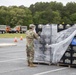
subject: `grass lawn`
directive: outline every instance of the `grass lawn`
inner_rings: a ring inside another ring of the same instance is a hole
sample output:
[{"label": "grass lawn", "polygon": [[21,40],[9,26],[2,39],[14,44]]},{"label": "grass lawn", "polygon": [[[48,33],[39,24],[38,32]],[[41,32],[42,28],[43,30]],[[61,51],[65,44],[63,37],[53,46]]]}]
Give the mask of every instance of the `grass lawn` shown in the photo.
[{"label": "grass lawn", "polygon": [[6,33],[4,34],[0,34],[0,38],[16,38],[14,37],[20,38],[22,36],[24,38],[25,38],[25,34],[16,33],[12,33],[8,34],[10,33]]}]

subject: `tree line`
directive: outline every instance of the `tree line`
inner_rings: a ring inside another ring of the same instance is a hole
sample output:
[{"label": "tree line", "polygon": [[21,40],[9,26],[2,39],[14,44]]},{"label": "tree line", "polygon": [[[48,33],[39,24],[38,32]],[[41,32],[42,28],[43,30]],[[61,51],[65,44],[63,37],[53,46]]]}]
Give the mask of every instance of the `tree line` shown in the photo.
[{"label": "tree line", "polygon": [[17,25],[22,25],[26,26],[24,25],[28,26],[28,25],[33,23],[34,24],[45,24],[49,23],[52,24],[50,23],[57,24],[61,24],[59,23],[68,24],[75,24],[76,22],[76,3],[74,2],[68,2],[64,7],[63,3],[54,1],[50,2],[38,2],[34,4],[31,4],[30,7],[25,7],[24,5],[18,6],[7,6],[9,7],[5,6],[0,6],[0,25],[10,25],[8,26],[13,27]]}]

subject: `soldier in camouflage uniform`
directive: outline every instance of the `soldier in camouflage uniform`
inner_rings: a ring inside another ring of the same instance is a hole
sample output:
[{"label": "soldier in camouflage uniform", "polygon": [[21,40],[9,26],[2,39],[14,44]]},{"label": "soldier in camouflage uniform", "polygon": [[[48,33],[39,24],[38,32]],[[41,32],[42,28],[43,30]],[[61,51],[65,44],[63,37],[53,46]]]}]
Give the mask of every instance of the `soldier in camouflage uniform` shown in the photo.
[{"label": "soldier in camouflage uniform", "polygon": [[33,64],[34,56],[34,39],[38,39],[38,36],[36,32],[34,32],[35,27],[36,26],[32,24],[32,25],[29,26],[29,29],[26,33],[26,38],[27,42],[26,45],[27,57],[28,66],[32,67],[36,66]]}]

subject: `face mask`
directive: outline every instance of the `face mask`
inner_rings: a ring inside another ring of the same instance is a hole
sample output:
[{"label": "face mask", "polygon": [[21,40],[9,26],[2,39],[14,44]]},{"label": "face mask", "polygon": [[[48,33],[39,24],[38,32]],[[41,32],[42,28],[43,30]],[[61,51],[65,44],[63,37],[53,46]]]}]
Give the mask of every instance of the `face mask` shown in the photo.
[{"label": "face mask", "polygon": [[33,30],[36,34],[35,26]]}]

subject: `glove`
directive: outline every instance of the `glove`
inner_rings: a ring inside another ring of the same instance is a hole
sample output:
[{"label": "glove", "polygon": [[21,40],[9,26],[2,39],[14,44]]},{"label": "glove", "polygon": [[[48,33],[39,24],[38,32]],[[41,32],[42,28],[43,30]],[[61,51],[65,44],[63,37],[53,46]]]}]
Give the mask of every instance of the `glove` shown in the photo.
[{"label": "glove", "polygon": [[46,48],[50,48],[50,47],[47,43],[45,46]]}]

